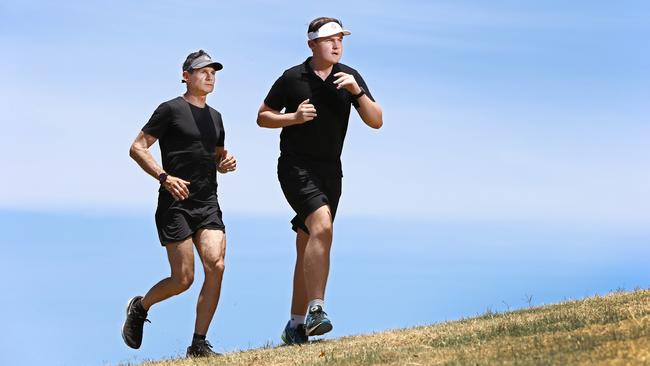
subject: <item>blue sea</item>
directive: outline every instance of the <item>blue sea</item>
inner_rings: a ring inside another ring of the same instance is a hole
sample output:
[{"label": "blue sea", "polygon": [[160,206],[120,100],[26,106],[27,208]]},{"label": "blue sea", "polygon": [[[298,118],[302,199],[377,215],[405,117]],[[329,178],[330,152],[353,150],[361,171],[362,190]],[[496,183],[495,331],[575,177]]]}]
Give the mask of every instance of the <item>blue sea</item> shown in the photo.
[{"label": "blue sea", "polygon": [[[337,218],[326,306],[335,328],[325,339],[459,319],[491,311],[505,311],[617,291],[650,287],[650,227],[637,225],[553,223],[477,220],[421,220],[343,216]],[[203,276],[197,257],[195,283],[189,291],[152,307],[141,350],[131,350],[123,344],[120,334],[127,299],[141,293],[170,273],[165,252],[157,241],[152,214],[40,213],[0,210],[0,275],[2,330],[0,334],[0,365],[114,365],[183,355],[193,333],[195,303]],[[281,331],[288,318],[294,255],[294,235],[288,224],[289,217],[232,215],[225,217],[228,241],[226,265],[221,301],[208,336],[217,351],[226,352],[278,344]]]}]

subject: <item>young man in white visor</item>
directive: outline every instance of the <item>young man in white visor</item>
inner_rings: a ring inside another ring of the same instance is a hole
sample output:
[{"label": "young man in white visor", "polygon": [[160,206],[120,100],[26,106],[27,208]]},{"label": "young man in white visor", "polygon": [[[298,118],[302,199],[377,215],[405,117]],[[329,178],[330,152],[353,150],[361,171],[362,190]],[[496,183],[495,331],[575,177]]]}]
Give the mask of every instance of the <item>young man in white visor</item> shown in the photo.
[{"label": "young man in white visor", "polygon": [[342,171],[340,158],[347,129],[351,107],[355,107],[364,123],[377,130],[383,123],[381,108],[374,100],[364,80],[356,70],[339,62],[343,53],[343,38],[351,33],[343,28],[341,22],[334,18],[320,17],[312,21],[308,28],[308,45],[313,54],[306,61],[287,70],[276,80],[259,110],[257,122],[259,126],[269,128],[282,128],[280,139],[280,156],[278,160],[278,178],[285,197],[297,215],[291,221],[293,230],[297,232],[296,243],[297,257],[294,270],[291,318],[283,330],[282,339],[287,344],[298,344],[308,342],[308,337],[325,334],[332,329],[332,324],[324,310],[325,291],[330,267],[330,252],[333,236],[333,224],[341,192]]}]

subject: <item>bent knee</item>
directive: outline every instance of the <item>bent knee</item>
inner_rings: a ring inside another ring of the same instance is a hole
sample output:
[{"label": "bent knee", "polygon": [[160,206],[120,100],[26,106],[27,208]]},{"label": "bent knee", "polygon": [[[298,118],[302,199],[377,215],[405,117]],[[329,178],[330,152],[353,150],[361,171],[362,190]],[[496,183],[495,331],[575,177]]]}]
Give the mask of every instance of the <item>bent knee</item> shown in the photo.
[{"label": "bent knee", "polygon": [[322,222],[312,226],[314,227],[310,228],[310,236],[314,236],[322,240],[331,241],[333,234],[333,227],[331,222]]},{"label": "bent knee", "polygon": [[190,272],[186,273],[185,273],[175,276],[172,277],[172,280],[175,286],[175,288],[179,293],[185,291],[190,288],[194,280],[194,274]]},{"label": "bent knee", "polygon": [[222,274],[225,270],[225,262],[223,257],[220,258],[216,260],[207,261],[204,265],[206,273],[217,274]]}]

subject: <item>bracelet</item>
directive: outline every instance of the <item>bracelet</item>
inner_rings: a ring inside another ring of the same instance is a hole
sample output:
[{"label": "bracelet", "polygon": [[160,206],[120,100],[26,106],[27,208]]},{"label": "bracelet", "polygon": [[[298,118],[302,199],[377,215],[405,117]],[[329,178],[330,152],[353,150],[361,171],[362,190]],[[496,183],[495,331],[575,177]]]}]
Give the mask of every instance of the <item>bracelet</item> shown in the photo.
[{"label": "bracelet", "polygon": [[367,93],[366,92],[362,87],[360,87],[361,91],[361,92],[355,95],[353,95],[354,100],[355,99],[358,99]]}]

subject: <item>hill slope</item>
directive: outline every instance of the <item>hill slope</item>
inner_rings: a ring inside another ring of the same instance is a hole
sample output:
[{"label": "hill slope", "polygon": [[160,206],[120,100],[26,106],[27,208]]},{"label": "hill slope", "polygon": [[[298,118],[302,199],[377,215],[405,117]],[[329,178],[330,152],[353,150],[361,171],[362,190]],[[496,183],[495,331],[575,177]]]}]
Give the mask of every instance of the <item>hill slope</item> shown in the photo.
[{"label": "hill slope", "polygon": [[488,313],[480,317],[395,331],[316,342],[303,346],[281,347],[230,353],[222,357],[206,360],[192,360],[182,359],[143,363],[148,366],[218,365],[455,365],[491,365],[495,364],[544,365],[644,364],[650,366],[650,290],[638,290],[630,293],[615,293],[602,297],[598,296],[581,300],[503,313]]}]

